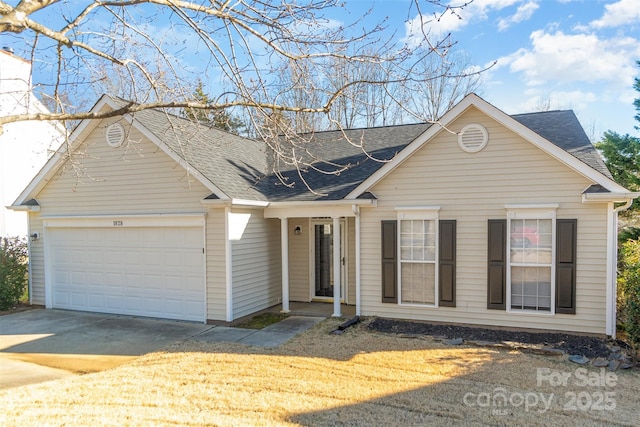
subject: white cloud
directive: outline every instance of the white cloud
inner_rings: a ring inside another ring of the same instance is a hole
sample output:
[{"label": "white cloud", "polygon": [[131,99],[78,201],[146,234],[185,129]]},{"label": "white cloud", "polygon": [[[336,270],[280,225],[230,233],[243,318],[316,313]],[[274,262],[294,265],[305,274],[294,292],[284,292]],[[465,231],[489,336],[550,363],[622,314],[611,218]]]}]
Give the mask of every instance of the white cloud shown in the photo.
[{"label": "white cloud", "polygon": [[536,111],[540,110],[539,106],[548,102],[551,109],[561,109],[559,110],[571,109],[575,111],[585,111],[594,103],[598,101],[598,95],[591,91],[576,90],[568,91],[553,91],[547,92],[543,89],[525,90],[525,98],[521,104],[522,111]]},{"label": "white cloud", "polygon": [[621,0],[615,3],[605,5],[605,14],[599,19],[592,21],[589,25],[593,28],[599,29],[604,28],[618,27],[629,24],[638,24],[640,21],[640,5],[638,0]]},{"label": "white cloud", "polygon": [[618,84],[622,82],[625,86],[631,84],[636,73],[635,58],[640,57],[640,41],[627,37],[612,39],[601,39],[595,34],[583,34],[569,35],[559,31],[552,34],[540,30],[532,33],[530,37],[532,45],[529,49],[520,49],[514,53],[499,60],[499,67],[509,66],[512,73],[523,73],[529,86],[541,85],[547,82],[585,82],[589,83],[600,82],[608,82],[612,84]]},{"label": "white cloud", "polygon": [[519,6],[515,14],[509,17],[502,19],[498,22],[498,27],[499,31],[505,31],[514,24],[528,20],[532,17],[535,11],[539,8],[539,4],[534,0],[533,0]]},{"label": "white cloud", "polygon": [[[492,11],[498,11],[516,4],[521,3],[525,0],[476,0],[462,8],[455,8],[461,2],[454,0],[449,5],[455,9],[443,11],[440,9],[429,14],[418,15],[405,23],[405,41],[410,44],[418,44],[422,38],[423,33],[438,37],[460,30],[473,23],[484,21],[488,18],[488,13]],[[532,0],[527,3],[534,2]]]}]

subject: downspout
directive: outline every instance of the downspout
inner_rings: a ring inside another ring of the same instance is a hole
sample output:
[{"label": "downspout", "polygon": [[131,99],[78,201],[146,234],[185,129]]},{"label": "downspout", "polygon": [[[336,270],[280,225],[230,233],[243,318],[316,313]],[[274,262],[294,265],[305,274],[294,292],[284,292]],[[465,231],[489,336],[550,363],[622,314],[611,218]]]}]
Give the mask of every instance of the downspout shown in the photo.
[{"label": "downspout", "polygon": [[355,215],[355,269],[356,303],[356,316],[361,316],[361,242],[361,238],[360,209],[358,205],[352,205],[352,209]]},{"label": "downspout", "polygon": [[608,210],[608,224],[609,246],[607,265],[608,275],[608,283],[606,295],[607,308],[606,329],[606,334],[614,338],[616,337],[617,283],[617,272],[618,250],[617,238],[618,226],[618,213],[628,209],[631,205],[634,199],[628,199],[626,203],[616,208],[614,202],[610,203]]},{"label": "downspout", "polygon": [[32,287],[33,274],[32,273],[32,259],[33,261],[32,253],[31,230],[31,220],[30,213],[31,212],[27,211],[27,235],[28,257],[29,257],[28,262],[28,286],[29,304],[31,305],[33,304]]}]

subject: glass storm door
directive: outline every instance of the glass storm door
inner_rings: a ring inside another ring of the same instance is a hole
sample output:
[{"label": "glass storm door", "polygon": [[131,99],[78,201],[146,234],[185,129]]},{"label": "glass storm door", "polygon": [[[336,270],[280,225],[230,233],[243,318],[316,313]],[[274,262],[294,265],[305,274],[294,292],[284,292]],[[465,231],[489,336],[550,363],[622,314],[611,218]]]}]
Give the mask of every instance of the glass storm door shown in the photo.
[{"label": "glass storm door", "polygon": [[[333,223],[330,221],[319,221],[313,223],[314,237],[313,243],[314,245],[314,275],[312,284],[313,288],[312,295],[314,299],[332,299],[334,294],[334,271],[333,252],[334,248],[333,235]],[[341,274],[341,299],[344,300],[344,291],[345,287],[344,270],[345,259],[343,250],[344,246],[344,222],[340,221],[340,229],[341,240],[340,244]]]}]

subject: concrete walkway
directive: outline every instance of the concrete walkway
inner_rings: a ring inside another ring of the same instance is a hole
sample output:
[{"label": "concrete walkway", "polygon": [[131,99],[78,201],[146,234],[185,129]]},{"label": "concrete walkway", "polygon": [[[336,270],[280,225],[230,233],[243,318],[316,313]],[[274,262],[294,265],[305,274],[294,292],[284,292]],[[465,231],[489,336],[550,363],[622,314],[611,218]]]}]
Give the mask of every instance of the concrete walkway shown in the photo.
[{"label": "concrete walkway", "polygon": [[323,317],[291,316],[279,322],[258,330],[219,326],[212,328],[197,335],[190,339],[203,342],[235,342],[248,345],[269,348],[273,348],[285,343],[300,333],[312,327],[326,318]]},{"label": "concrete walkway", "polygon": [[0,389],[46,381],[80,373],[95,372],[114,367],[132,360],[144,354],[161,349],[173,343],[194,340],[202,342],[234,342],[258,347],[271,348],[281,345],[324,319],[324,317],[291,316],[262,330],[246,329],[176,321],[117,315],[55,310],[34,309],[0,317]]}]

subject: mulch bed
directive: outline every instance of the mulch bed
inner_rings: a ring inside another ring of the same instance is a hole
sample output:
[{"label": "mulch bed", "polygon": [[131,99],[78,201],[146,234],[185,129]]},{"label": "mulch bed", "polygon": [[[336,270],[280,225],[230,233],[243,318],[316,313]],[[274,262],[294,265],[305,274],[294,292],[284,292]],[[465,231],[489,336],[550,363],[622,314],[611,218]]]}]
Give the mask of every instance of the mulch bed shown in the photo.
[{"label": "mulch bed", "polygon": [[33,306],[27,303],[18,303],[17,305],[9,309],[5,310],[0,310],[0,316],[17,313],[19,312],[26,311],[39,307],[37,306]]},{"label": "mulch bed", "polygon": [[609,340],[592,336],[577,335],[558,333],[516,331],[469,327],[445,324],[437,324],[376,318],[368,325],[369,329],[380,332],[402,334],[425,335],[443,337],[447,339],[461,338],[465,340],[500,342],[513,342],[527,344],[539,344],[559,349],[570,355],[576,354],[585,356],[591,359],[596,358],[606,358],[612,352],[607,345],[615,344],[624,348],[626,344],[619,342],[613,342]]}]

